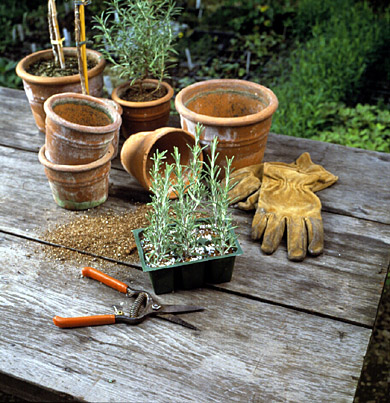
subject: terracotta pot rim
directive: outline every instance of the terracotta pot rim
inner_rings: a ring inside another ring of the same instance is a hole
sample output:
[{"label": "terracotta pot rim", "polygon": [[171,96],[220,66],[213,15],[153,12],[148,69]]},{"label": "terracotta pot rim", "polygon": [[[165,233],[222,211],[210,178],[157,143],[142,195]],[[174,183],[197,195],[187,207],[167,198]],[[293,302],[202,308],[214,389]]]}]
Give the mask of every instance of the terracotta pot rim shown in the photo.
[{"label": "terracotta pot rim", "polygon": [[[180,115],[189,120],[211,126],[243,126],[250,125],[268,118],[275,112],[278,106],[278,101],[276,95],[268,88],[256,83],[244,80],[232,79],[214,79],[212,80],[207,80],[195,83],[184,88],[177,94],[175,101],[175,108]],[[225,87],[230,84],[237,85],[261,91],[266,97],[269,103],[264,109],[256,113],[239,117],[215,117],[196,113],[185,106],[186,100],[185,98],[191,90],[198,90],[197,94],[204,92],[208,92],[211,90],[203,91],[203,87],[211,85],[218,89],[218,85],[222,85]]]},{"label": "terracotta pot rim", "polygon": [[[58,124],[79,132],[94,134],[104,134],[118,130],[121,123],[121,117],[118,111],[115,107],[104,101],[100,98],[77,93],[67,92],[53,95],[46,100],[44,104],[44,110],[47,116]],[[63,118],[54,112],[53,105],[57,100],[66,100],[68,99],[71,103],[74,99],[83,101],[87,104],[98,104],[102,109],[106,109],[114,122],[104,126],[91,126],[83,125],[71,122]]]},{"label": "terracotta pot rim", "polygon": [[51,162],[46,158],[45,151],[45,144],[41,148],[38,157],[41,164],[46,168],[50,169],[54,171],[68,173],[78,173],[85,172],[99,168],[104,165],[110,161],[114,152],[114,148],[112,144],[110,144],[107,153],[101,158],[90,163],[81,165],[64,165],[56,164]]},{"label": "terracotta pot rim", "polygon": [[[128,138],[122,146],[121,155],[121,163],[125,170],[139,182],[145,189],[149,190],[151,185],[151,178],[150,173],[146,168],[148,160],[150,156],[150,152],[158,141],[165,136],[174,133],[187,138],[189,143],[190,138],[193,143],[195,136],[190,132],[180,128],[164,127],[151,131],[145,131],[134,134]],[[131,160],[132,154],[136,148],[141,149],[143,154],[141,160],[137,160],[138,162],[137,169],[134,169],[135,165],[126,163]],[[174,192],[170,190],[170,198],[175,198],[176,196]],[[202,161],[204,160],[203,152],[202,152],[199,159]],[[129,149],[131,143],[131,148]]]},{"label": "terracotta pot rim", "polygon": [[[123,100],[119,95],[124,87],[129,86],[129,80],[114,89],[111,95],[112,99],[121,105],[126,107],[135,108],[143,108],[156,106],[164,103],[168,101],[173,97],[174,91],[172,87],[166,82],[162,81],[161,84],[168,90],[167,94],[163,97],[153,101],[141,102],[135,102]],[[143,82],[157,84],[159,80],[151,79],[147,79]]]},{"label": "terracotta pot rim", "polygon": [[[176,132],[181,134],[179,135],[184,135],[193,140],[195,139],[194,135],[187,131],[180,128],[165,127],[154,130],[154,132],[156,135],[155,141],[152,143],[150,143],[145,153],[142,161],[143,169],[146,174],[145,179],[146,183],[149,189],[152,183],[150,172],[147,172],[146,167],[147,161],[149,157],[150,152],[158,140],[165,136]],[[203,153],[201,153],[199,159],[203,162]],[[141,134],[147,135],[152,132],[141,132]]]},{"label": "terracotta pot rim", "polygon": [[[46,85],[52,85],[55,83],[58,85],[62,85],[80,82],[80,76],[77,74],[61,77],[43,77],[30,74],[26,69],[37,60],[42,59],[50,59],[45,55],[52,55],[52,49],[47,49],[31,53],[19,61],[16,67],[16,74],[25,81],[35,84]],[[102,54],[95,50],[87,49],[87,55],[91,55],[98,60],[97,65],[88,71],[88,77],[90,78],[98,75],[105,69],[106,62]],[[77,47],[65,47],[64,52],[65,56],[67,55],[77,54]]]}]

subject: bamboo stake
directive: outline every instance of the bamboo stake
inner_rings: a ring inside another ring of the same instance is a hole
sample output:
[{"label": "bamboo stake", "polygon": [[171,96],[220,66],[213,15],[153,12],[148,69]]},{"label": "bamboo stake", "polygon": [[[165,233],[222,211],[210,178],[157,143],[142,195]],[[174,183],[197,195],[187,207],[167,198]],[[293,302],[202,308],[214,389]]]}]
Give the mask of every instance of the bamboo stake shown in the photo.
[{"label": "bamboo stake", "polygon": [[80,11],[81,33],[81,41],[82,43],[81,48],[81,52],[85,82],[86,93],[89,94],[88,75],[87,59],[86,48],[86,43],[85,22],[85,15],[84,4],[80,5]]},{"label": "bamboo stake", "polygon": [[64,38],[61,38],[59,28],[57,17],[57,13],[55,4],[55,0],[48,0],[48,19],[50,39],[52,46],[55,62],[56,64],[60,63],[61,69],[65,69],[65,62],[62,43]]},{"label": "bamboo stake", "polygon": [[51,0],[48,0],[48,26],[49,30],[50,40],[52,47],[53,54],[54,58],[55,64],[58,64],[59,62],[59,58],[56,47],[54,43],[55,39],[54,28],[52,22],[52,13]]},{"label": "bamboo stake", "polygon": [[74,2],[75,8],[75,31],[77,50],[79,69],[79,73],[81,78],[81,82],[83,94],[89,94],[88,75],[87,57],[86,50],[85,20],[85,15],[84,4],[88,4],[83,0],[77,0]]},{"label": "bamboo stake", "polygon": [[75,14],[75,36],[77,49],[78,65],[79,72],[80,76],[81,86],[82,92],[84,95],[87,94],[86,87],[86,77],[85,79],[83,64],[81,48],[80,44],[81,40],[80,23],[80,17],[78,5],[77,5],[75,1],[75,6],[74,10]]}]

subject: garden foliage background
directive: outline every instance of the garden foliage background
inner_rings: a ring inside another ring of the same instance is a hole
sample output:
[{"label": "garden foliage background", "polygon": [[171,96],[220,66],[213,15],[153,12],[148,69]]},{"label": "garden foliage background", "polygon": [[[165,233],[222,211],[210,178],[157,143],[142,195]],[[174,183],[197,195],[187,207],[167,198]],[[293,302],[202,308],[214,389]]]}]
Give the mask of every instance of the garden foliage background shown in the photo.
[{"label": "garden foliage background", "polygon": [[[177,63],[171,70],[171,80],[176,90],[196,81],[212,78],[239,78],[261,83],[274,91],[279,100],[279,108],[273,119],[272,132],[319,140],[390,153],[390,48],[390,9],[387,0],[358,1],[354,0],[203,0],[178,0],[177,4],[183,8],[175,24]],[[44,0],[2,0],[0,7],[0,86],[22,89],[21,81],[14,73],[17,61],[33,51],[50,48],[46,16],[48,3]],[[58,18],[61,29],[66,28],[71,34],[71,44],[74,45],[73,2],[57,0]],[[88,47],[95,48],[92,15],[99,15],[105,6],[103,0],[94,0],[86,7]]]}]

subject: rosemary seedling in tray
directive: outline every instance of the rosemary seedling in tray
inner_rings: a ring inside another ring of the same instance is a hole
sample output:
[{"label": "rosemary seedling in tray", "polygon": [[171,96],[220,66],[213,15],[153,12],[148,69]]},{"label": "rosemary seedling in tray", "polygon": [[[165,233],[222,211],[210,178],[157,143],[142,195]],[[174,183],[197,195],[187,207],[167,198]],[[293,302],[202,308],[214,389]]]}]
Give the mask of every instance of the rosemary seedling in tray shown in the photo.
[{"label": "rosemary seedling in tray", "polygon": [[[149,215],[149,226],[144,229],[141,241],[144,253],[145,261],[150,267],[167,266],[183,262],[197,261],[206,257],[224,255],[234,252],[236,248],[236,239],[233,230],[231,213],[228,208],[228,193],[231,188],[230,179],[232,159],[227,159],[227,164],[224,170],[224,180],[219,180],[221,169],[216,163],[218,155],[215,149],[219,140],[215,137],[211,144],[211,155],[206,162],[201,161],[202,148],[199,141],[200,134],[203,128],[200,124],[196,128],[194,147],[190,147],[192,155],[187,167],[181,164],[179,151],[175,147],[172,155],[174,160],[172,164],[165,163],[166,151],[161,152],[157,150],[153,157],[153,166],[151,170],[152,184],[151,188],[152,198],[150,205],[152,209]],[[168,193],[173,189],[176,195],[176,200],[171,200]]]}]

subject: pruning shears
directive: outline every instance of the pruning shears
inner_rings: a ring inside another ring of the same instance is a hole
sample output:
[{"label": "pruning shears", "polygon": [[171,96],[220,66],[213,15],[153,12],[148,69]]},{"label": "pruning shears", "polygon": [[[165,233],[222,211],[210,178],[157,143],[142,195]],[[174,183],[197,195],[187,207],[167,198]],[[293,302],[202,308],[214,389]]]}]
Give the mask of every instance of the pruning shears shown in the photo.
[{"label": "pruning shears", "polygon": [[126,284],[98,270],[91,267],[84,267],[82,270],[82,275],[99,281],[131,298],[135,298],[134,302],[130,305],[129,312],[125,313],[123,310],[119,310],[114,305],[115,314],[85,316],[83,317],[70,317],[66,318],[55,316],[53,319],[54,324],[61,328],[70,328],[125,323],[131,325],[135,325],[140,323],[150,316],[154,316],[189,328],[194,330],[198,330],[195,326],[174,315],[176,314],[203,311],[203,307],[191,305],[166,305],[160,304],[155,301],[150,293],[142,290],[133,290]]}]

